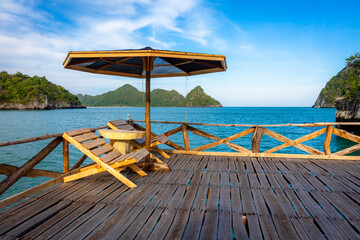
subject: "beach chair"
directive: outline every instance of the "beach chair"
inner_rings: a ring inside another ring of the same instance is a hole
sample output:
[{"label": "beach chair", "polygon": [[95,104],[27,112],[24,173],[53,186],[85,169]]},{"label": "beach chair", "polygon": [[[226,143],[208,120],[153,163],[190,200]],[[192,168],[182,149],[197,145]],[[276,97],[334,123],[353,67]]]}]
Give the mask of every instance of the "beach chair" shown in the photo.
[{"label": "beach chair", "polygon": [[118,151],[108,144],[96,134],[87,128],[83,128],[66,132],[63,134],[63,138],[73,145],[95,162],[97,164],[82,168],[81,168],[79,173],[75,173],[71,175],[64,177],[64,182],[68,182],[102,172],[107,171],[130,188],[137,187],[135,184],[119,172],[123,171],[127,166],[141,176],[146,176],[147,174],[135,165],[149,153],[145,148],[138,151],[123,155]]},{"label": "beach chair", "polygon": [[[155,151],[157,152],[166,158],[170,158],[170,156],[158,147],[159,144],[163,144],[170,140],[167,136],[159,136],[152,139],[150,145],[151,151]],[[136,129],[123,119],[121,119],[117,120],[109,121],[107,125],[110,128],[114,130],[136,130]],[[142,138],[140,139],[135,139],[130,142],[135,148],[140,149],[144,149],[145,147],[146,142],[146,138]],[[162,163],[162,161],[157,158],[150,153],[152,158],[154,158],[157,162]]]}]

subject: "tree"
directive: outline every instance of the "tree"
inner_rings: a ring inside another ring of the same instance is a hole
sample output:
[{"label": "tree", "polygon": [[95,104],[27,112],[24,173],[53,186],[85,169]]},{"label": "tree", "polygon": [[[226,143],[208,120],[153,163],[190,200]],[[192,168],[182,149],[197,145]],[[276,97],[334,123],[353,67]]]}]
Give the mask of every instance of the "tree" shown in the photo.
[{"label": "tree", "polygon": [[347,63],[349,66],[360,67],[360,53],[358,52],[348,58],[346,59],[345,59]]}]

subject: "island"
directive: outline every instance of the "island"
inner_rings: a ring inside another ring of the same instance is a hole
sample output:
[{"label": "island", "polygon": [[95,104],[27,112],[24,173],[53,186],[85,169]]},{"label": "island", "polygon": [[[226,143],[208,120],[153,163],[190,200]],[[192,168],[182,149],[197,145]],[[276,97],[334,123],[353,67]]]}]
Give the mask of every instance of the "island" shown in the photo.
[{"label": "island", "polygon": [[[336,108],[337,110],[335,114],[336,120],[338,122],[360,122],[360,53],[356,53],[345,60],[347,64],[345,68],[341,70],[338,74],[329,80],[326,85],[322,90],[314,106],[312,107],[319,108]],[[359,126],[342,126],[342,128],[353,133],[360,134]]]},{"label": "island", "polygon": [[[197,86],[188,93],[186,97],[185,97],[175,90],[170,91],[162,89],[155,89],[151,91],[151,106],[154,107],[186,107],[184,106],[193,107],[222,107],[221,103],[205,93],[203,89],[199,86]],[[116,106],[139,107],[145,107],[145,96],[144,92],[140,91],[136,88],[129,84],[125,84],[117,89],[103,94],[95,96],[78,94],[77,96],[84,106]]]},{"label": "island", "polygon": [[22,73],[18,72],[15,74],[10,74],[3,70],[0,74],[0,110],[43,110],[58,109],[81,108],[85,108],[78,99],[77,97],[64,88],[49,81],[44,77],[35,76],[31,77]]}]

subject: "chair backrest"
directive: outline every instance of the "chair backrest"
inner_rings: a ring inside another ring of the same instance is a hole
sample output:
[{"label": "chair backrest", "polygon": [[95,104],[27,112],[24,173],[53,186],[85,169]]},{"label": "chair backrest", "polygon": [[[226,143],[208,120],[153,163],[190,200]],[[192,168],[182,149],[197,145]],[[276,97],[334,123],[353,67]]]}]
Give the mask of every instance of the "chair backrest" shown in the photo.
[{"label": "chair backrest", "polygon": [[116,120],[110,121],[109,120],[108,125],[111,129],[118,130],[137,130],[127,122],[125,120],[121,119],[120,120]]},{"label": "chair backrest", "polygon": [[96,134],[92,132],[89,128],[80,129],[69,131],[64,133],[63,137],[72,144],[85,154],[91,158],[96,157],[100,158],[103,162],[109,162],[122,155],[121,153],[108,144]]}]

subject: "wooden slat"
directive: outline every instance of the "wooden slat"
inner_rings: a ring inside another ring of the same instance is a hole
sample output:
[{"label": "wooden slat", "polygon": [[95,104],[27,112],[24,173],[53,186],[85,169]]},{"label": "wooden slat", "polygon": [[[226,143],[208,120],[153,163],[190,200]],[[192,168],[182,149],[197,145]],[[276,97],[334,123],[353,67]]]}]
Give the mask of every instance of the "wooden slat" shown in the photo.
[{"label": "wooden slat", "polygon": [[359,150],[360,150],[360,144],[357,144],[353,146],[337,152],[332,154],[332,155],[339,156],[343,156]]},{"label": "wooden slat", "polygon": [[84,133],[86,134],[76,136],[75,138],[74,136],[74,140],[80,143],[84,142],[85,141],[96,139],[99,137],[99,136],[94,133]]},{"label": "wooden slat", "polygon": [[124,125],[128,124],[125,120],[121,119],[117,120],[109,121],[111,123],[116,126],[120,125]]},{"label": "wooden slat", "polygon": [[79,135],[86,134],[86,133],[90,133],[92,131],[88,128],[81,128],[83,129],[79,129],[68,131],[67,130],[67,134],[72,137]]},{"label": "wooden slat", "polygon": [[113,151],[111,152],[110,152],[105,155],[100,157],[101,160],[105,162],[110,162],[115,159],[119,157],[120,155],[121,157],[121,153],[117,151]]},{"label": "wooden slat", "polygon": [[360,136],[355,135],[340,129],[334,128],[333,130],[333,134],[334,134],[343,138],[353,141],[357,143],[360,143]]},{"label": "wooden slat", "polygon": [[90,150],[98,146],[101,146],[106,144],[106,141],[100,138],[97,139],[83,143],[82,145],[86,148]]},{"label": "wooden slat", "polygon": [[101,154],[107,153],[115,149],[111,146],[112,145],[106,144],[102,146],[91,150],[90,151],[96,156],[103,155]]}]

